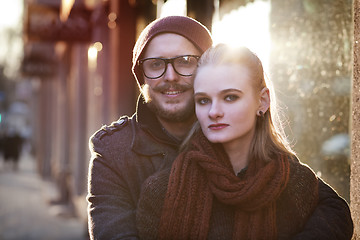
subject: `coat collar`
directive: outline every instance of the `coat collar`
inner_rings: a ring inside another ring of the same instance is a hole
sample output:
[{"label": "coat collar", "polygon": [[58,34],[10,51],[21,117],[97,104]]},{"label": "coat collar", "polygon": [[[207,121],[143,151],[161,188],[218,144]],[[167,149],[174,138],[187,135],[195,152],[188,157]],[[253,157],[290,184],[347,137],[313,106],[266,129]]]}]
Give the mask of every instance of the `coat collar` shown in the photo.
[{"label": "coat collar", "polygon": [[149,109],[147,105],[143,100],[141,96],[139,96],[137,104],[137,110],[133,117],[136,121],[132,121],[133,125],[133,136],[132,147],[134,151],[140,154],[147,155],[154,155],[163,154],[165,150],[163,145],[166,145],[177,149],[181,142],[169,134],[162,126],[158,120],[153,112]]}]

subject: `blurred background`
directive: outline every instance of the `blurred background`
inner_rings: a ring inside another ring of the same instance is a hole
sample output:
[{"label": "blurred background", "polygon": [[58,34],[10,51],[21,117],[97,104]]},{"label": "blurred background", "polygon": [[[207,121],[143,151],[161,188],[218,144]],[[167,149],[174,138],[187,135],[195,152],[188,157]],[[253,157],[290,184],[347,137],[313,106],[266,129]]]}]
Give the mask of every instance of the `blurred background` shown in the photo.
[{"label": "blurred background", "polygon": [[216,43],[223,42],[236,45],[245,45],[255,52],[263,62],[268,76],[274,83],[279,104],[285,117],[286,132],[301,160],[311,166],[319,176],[329,183],[349,202],[350,154],[349,128],[351,113],[350,108],[352,73],[352,0],[185,0],[0,0],[0,200],[0,239],[87,239],[86,210],[87,173],[89,160],[88,139],[101,126],[116,120],[122,115],[133,115],[138,89],[131,71],[132,49],[141,30],[154,19],[168,15],[185,15],[195,18],[210,29]]}]

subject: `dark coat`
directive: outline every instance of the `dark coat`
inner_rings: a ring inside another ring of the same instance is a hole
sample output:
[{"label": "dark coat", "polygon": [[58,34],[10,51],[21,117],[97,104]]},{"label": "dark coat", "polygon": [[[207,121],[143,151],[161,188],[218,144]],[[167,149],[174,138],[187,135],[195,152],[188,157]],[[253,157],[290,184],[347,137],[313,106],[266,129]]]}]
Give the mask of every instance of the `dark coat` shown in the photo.
[{"label": "dark coat", "polygon": [[[105,126],[94,134],[90,139],[90,145],[91,157],[89,169],[88,196],[87,195],[88,205],[89,229],[91,238],[108,240],[113,239],[139,239],[135,220],[136,210],[142,185],[147,178],[162,169],[169,168],[177,155],[180,142],[168,135],[147,107],[139,102],[137,111],[131,118],[124,116],[109,126]],[[319,204],[315,211],[306,224],[303,230],[295,239],[351,239],[353,228],[349,208],[346,202],[336,194],[332,188],[322,183],[319,189]]]},{"label": "dark coat", "polygon": [[89,225],[90,235],[95,239],[137,239],[137,231],[135,223],[135,213],[142,183],[150,176],[157,171],[164,168],[169,167],[177,155],[179,142],[172,138],[164,132],[156,118],[143,104],[139,104],[137,113],[132,118],[124,117],[111,125],[104,127],[93,135],[90,140],[90,145],[91,157],[89,171],[89,192],[87,198],[89,205]]},{"label": "dark coat", "polygon": [[[350,221],[344,223],[345,231],[341,233],[328,232],[327,224],[335,224],[325,218],[315,217],[319,213],[319,209],[315,213],[313,206],[316,205],[317,197],[313,195],[314,183],[313,179],[314,175],[312,171],[307,166],[302,164],[296,158],[290,159],[290,173],[289,180],[286,187],[276,202],[276,221],[278,240],[299,239],[351,239],[352,225]],[[166,169],[156,173],[147,179],[144,183],[138,205],[136,220],[140,238],[144,240],[154,240],[158,239],[158,230],[168,184],[171,169]],[[236,207],[222,203],[214,197],[207,240],[225,240],[232,239],[232,235],[234,230],[234,223]],[[331,191],[321,195],[322,200],[335,198]],[[320,189],[330,188],[320,181]],[[319,221],[312,225],[310,224],[311,218],[315,218]],[[327,214],[331,215],[330,208],[323,211],[329,211]],[[337,229],[337,224],[333,226]],[[346,214],[347,210],[345,210],[344,215]]]}]

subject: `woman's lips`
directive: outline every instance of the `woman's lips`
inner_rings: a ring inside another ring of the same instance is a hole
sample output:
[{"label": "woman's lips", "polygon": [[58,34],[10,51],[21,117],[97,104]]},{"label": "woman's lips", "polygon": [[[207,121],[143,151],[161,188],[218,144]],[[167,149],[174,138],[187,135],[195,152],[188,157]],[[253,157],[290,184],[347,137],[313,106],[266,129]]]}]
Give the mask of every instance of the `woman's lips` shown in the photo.
[{"label": "woman's lips", "polygon": [[222,123],[218,123],[216,124],[212,124],[208,126],[209,129],[214,130],[220,130],[227,127],[228,126],[230,125]]}]

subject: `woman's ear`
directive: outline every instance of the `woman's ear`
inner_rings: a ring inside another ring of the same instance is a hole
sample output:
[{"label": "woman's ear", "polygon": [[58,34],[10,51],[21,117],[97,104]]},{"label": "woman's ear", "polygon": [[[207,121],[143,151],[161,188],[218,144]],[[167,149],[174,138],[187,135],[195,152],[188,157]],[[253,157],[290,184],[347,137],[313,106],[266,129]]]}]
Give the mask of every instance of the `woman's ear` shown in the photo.
[{"label": "woman's ear", "polygon": [[265,114],[268,109],[269,109],[270,105],[270,96],[269,89],[266,87],[265,87],[261,90],[260,95],[260,100],[259,98],[260,103],[259,107],[258,112],[260,115]]}]

